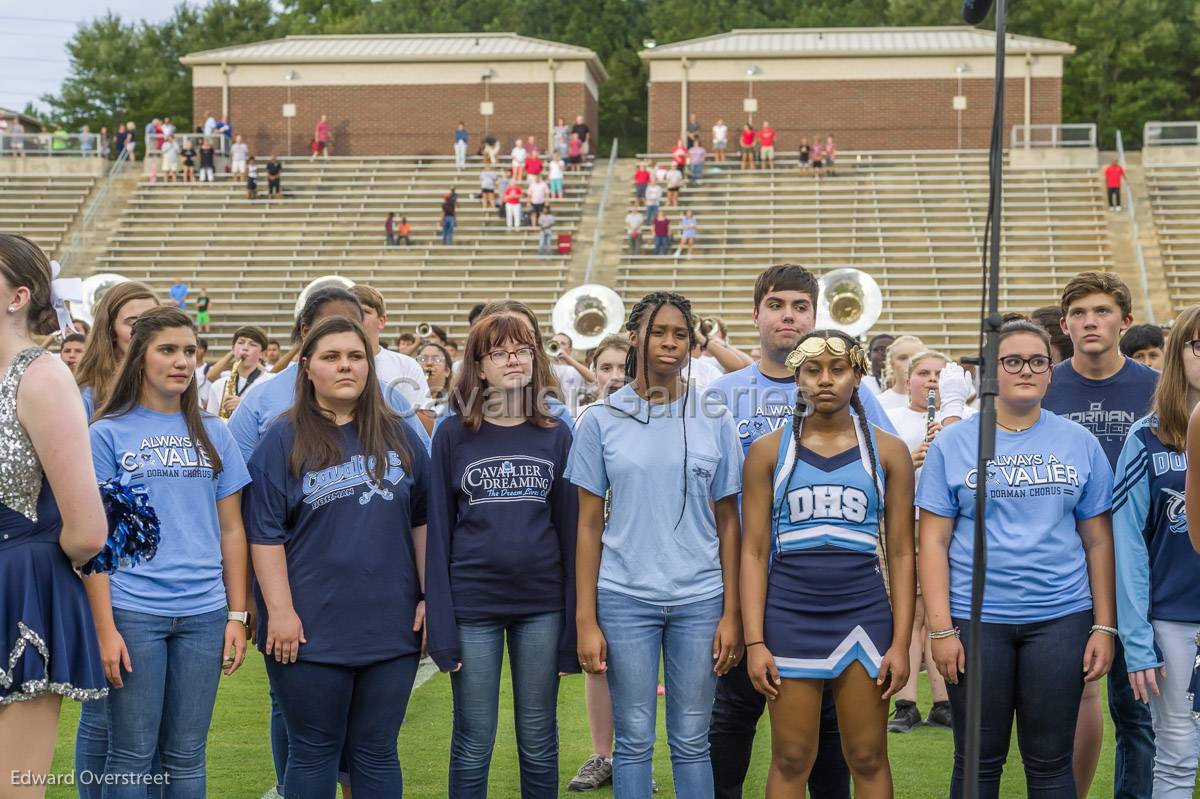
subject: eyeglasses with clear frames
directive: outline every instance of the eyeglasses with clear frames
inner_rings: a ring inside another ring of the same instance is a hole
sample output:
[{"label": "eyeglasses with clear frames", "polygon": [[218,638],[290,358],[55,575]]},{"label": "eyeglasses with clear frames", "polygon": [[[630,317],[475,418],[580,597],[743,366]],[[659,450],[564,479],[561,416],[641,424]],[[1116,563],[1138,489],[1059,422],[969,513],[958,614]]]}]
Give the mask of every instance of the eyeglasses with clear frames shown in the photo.
[{"label": "eyeglasses with clear frames", "polygon": [[1051,362],[1050,357],[1043,355],[1036,355],[1028,358],[1012,355],[1000,359],[1000,364],[1004,371],[1010,374],[1020,374],[1027,364],[1031,373],[1038,374],[1044,373],[1050,368]]},{"label": "eyeglasses with clear frames", "polygon": [[440,355],[425,355],[418,358],[418,362],[425,365],[446,364],[446,359]]},{"label": "eyeglasses with clear frames", "polygon": [[510,356],[515,357],[518,363],[525,364],[532,363],[534,356],[534,350],[530,347],[519,347],[514,351],[499,349],[488,352],[486,356],[494,366],[504,366],[509,362]]}]

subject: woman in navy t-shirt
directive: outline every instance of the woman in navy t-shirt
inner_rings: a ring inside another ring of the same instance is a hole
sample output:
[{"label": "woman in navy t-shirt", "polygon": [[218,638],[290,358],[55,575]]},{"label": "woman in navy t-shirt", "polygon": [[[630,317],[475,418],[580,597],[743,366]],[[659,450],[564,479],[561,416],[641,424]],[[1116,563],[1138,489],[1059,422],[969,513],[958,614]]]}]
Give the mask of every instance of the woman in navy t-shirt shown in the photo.
[{"label": "woman in navy t-shirt", "polygon": [[430,653],[441,670],[450,672],[455,706],[448,795],[460,799],[485,798],[491,757],[498,721],[499,684],[505,639],[509,650],[523,799],[558,796],[557,695],[560,675],[579,671],[575,651],[574,598],[574,543],[577,519],[576,491],[563,477],[571,445],[570,425],[556,418],[546,401],[546,357],[530,326],[519,315],[484,315],[470,331],[451,406],[455,413],[441,422],[433,441],[429,511],[428,584]]},{"label": "woman in navy t-shirt", "polygon": [[290,735],[290,749],[284,782],[289,797],[328,799],[336,795],[340,752],[345,748],[354,793],[372,797],[401,797],[403,780],[395,746],[420,657],[424,619],[420,565],[424,548],[428,459],[416,433],[387,407],[379,390],[368,338],[357,321],[333,316],[316,324],[300,349],[294,405],[271,425],[250,460],[251,483],[244,510],[262,610],[257,637],[273,692],[280,702]]}]

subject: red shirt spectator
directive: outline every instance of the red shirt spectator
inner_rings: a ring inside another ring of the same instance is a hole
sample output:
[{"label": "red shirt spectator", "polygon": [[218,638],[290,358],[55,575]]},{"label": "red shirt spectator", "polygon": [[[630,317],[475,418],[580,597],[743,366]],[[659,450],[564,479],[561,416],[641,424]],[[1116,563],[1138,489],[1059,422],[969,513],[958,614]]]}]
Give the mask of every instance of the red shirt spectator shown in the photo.
[{"label": "red shirt spectator", "polygon": [[681,144],[676,146],[672,152],[674,163],[681,167],[686,163],[687,157],[687,150]]},{"label": "red shirt spectator", "polygon": [[317,124],[315,130],[315,138],[318,143],[324,143],[329,141],[330,136],[328,123],[325,119],[321,119]]},{"label": "red shirt spectator", "polygon": [[1106,187],[1112,189],[1120,189],[1125,170],[1118,163],[1112,163],[1105,169]]},{"label": "red shirt spectator", "polygon": [[573,138],[568,141],[568,151],[569,157],[579,157],[582,153],[582,140],[575,138]]},{"label": "red shirt spectator", "polygon": [[540,174],[543,169],[543,162],[539,159],[535,153],[527,157],[525,161],[525,168],[527,175],[531,176]]},{"label": "red shirt spectator", "polygon": [[776,135],[776,131],[774,128],[764,127],[758,133],[759,141],[763,147],[773,147]]},{"label": "red shirt spectator", "polygon": [[505,202],[508,204],[520,204],[523,192],[519,185],[514,182],[509,184],[504,193]]},{"label": "red shirt spectator", "polygon": [[642,166],[639,166],[635,172],[634,179],[636,185],[648,185],[651,176],[649,171]]},{"label": "red shirt spectator", "polygon": [[746,130],[741,133],[740,139],[742,148],[748,148],[753,146],[755,142],[755,132],[752,130]]}]

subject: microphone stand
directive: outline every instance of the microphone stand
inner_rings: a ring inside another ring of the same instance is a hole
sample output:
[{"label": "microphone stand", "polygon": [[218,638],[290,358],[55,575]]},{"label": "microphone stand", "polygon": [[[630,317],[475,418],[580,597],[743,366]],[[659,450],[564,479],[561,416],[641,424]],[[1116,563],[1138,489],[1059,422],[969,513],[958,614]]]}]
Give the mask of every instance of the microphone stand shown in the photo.
[{"label": "microphone stand", "polygon": [[1007,16],[1007,0],[996,0],[996,33],[994,113],[989,154],[989,213],[985,230],[983,287],[987,310],[981,321],[982,356],[978,368],[980,372],[980,417],[975,502],[975,519],[966,677],[967,681],[966,724],[964,760],[964,798],[978,799],[982,692],[981,616],[987,564],[986,516],[988,463],[994,458],[997,422],[995,400],[998,389],[997,376],[1000,317],[999,308],[1003,170],[1005,59]]}]

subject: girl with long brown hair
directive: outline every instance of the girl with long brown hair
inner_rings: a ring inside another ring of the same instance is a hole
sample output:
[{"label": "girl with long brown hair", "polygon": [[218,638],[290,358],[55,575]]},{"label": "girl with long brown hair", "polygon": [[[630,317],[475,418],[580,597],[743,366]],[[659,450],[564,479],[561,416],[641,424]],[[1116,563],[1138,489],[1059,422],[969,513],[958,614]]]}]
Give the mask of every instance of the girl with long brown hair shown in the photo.
[{"label": "girl with long brown hair", "polygon": [[105,787],[105,796],[114,799],[142,799],[156,749],[175,793],[183,797],[205,795],[205,747],[220,674],[232,675],[243,663],[246,642],[248,557],[241,516],[241,490],[250,479],[235,443],[219,419],[200,410],[195,382],[197,337],[193,321],[177,309],[162,307],[146,311],[135,320],[128,352],[91,429],[93,463],[100,481],[114,480],[145,496],[160,520],[161,540],[153,557],[135,565],[84,578],[99,634],[102,662],[112,690],[107,700],[109,746],[105,774],[116,782]]},{"label": "girl with long brown hair", "polygon": [[371,796],[401,796],[403,780],[395,746],[422,649],[424,606],[422,602],[428,460],[421,438],[387,405],[378,389],[369,338],[358,321],[335,315],[316,323],[303,341],[298,360],[293,404],[267,431],[248,463],[253,480],[247,491],[245,511],[258,587],[258,640],[272,688],[291,734],[284,781],[287,796],[319,799],[336,795],[340,752],[344,750],[354,791]]},{"label": "girl with long brown hair", "polygon": [[133,322],[144,312],[159,306],[160,302],[151,289],[139,282],[129,281],[114,285],[104,292],[94,309],[94,320],[85,351],[75,370],[75,378],[82,395],[88,418],[93,418],[95,410],[104,404],[107,399],[131,340]]},{"label": "girl with long brown hair", "polygon": [[504,643],[507,638],[514,689],[514,709],[520,756],[521,794],[524,799],[557,796],[558,752],[556,715],[559,675],[579,671],[575,651],[574,598],[574,543],[577,513],[576,493],[563,476],[571,445],[571,429],[547,408],[542,377],[549,370],[539,339],[526,319],[504,313],[481,316],[469,333],[451,407],[457,412],[441,421],[434,438],[431,470],[427,575],[429,606],[429,651],[441,670],[451,672],[454,708],[449,795],[462,799],[486,797],[491,754],[498,722],[497,709]]}]

